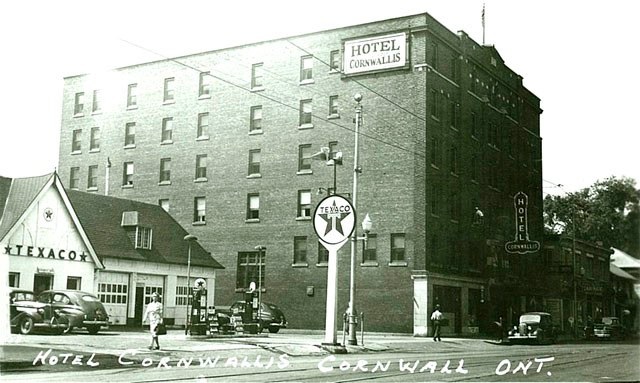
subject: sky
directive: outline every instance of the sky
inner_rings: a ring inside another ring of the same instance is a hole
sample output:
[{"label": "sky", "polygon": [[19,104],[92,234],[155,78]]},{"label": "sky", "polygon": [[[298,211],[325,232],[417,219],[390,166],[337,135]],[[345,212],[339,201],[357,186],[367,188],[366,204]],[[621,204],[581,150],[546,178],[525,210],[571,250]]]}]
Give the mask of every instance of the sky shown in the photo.
[{"label": "sky", "polygon": [[116,0],[106,1],[72,0],[42,1],[14,0],[0,4],[0,38],[3,50],[0,72],[3,76],[0,104],[2,119],[0,126],[0,177],[26,177],[51,173],[57,165],[64,76],[98,72],[129,65],[162,59],[156,52],[165,57],[173,57],[255,42],[427,12],[453,32],[463,30],[478,43],[483,43],[482,11],[485,7],[485,43],[496,47],[507,66],[523,77],[523,84],[541,99],[541,135],[543,139],[543,189],[545,193],[560,194],[579,190],[612,176],[633,178],[640,183],[640,129],[636,111],[640,81],[637,72],[638,20],[640,2],[633,0],[581,1],[533,0],[430,0],[415,1],[325,0],[306,3],[301,1],[207,1],[185,0],[178,1]]}]

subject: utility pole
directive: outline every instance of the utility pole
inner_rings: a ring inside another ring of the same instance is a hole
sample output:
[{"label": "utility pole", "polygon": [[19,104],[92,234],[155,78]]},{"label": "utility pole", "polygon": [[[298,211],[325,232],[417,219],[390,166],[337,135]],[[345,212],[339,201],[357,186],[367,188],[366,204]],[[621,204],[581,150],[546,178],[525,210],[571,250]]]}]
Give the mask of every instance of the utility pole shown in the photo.
[{"label": "utility pole", "polygon": [[[351,239],[351,252],[349,302],[348,324],[349,334],[348,345],[357,345],[356,326],[355,288],[356,255],[357,239],[357,224],[353,231]],[[359,143],[359,131],[361,120],[362,107],[360,103],[363,95],[357,94],[353,97],[357,104],[355,110],[356,111],[355,126],[354,162],[352,199],[352,205],[357,213],[357,184],[358,176],[361,171],[358,161]]]}]

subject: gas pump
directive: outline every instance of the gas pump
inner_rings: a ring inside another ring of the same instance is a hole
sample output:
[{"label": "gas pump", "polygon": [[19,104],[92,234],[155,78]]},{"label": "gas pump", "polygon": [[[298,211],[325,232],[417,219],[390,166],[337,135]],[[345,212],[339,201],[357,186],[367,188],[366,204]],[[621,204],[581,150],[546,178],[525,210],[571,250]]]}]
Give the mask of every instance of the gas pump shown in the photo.
[{"label": "gas pump", "polygon": [[251,282],[249,289],[244,293],[245,309],[243,315],[243,319],[245,331],[250,333],[255,334],[259,332],[260,328],[258,317],[258,298],[255,287],[255,283]]},{"label": "gas pump", "polygon": [[198,278],[195,282],[192,292],[192,297],[193,297],[190,321],[190,328],[191,334],[200,335],[205,335],[208,327],[207,302],[207,294],[206,283],[204,279]]}]

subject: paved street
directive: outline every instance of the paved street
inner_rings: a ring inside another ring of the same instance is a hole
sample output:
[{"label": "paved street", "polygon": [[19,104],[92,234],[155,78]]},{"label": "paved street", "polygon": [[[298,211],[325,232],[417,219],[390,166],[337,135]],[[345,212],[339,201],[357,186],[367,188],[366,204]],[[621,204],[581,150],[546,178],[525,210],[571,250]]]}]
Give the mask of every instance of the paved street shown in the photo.
[{"label": "paved street", "polygon": [[487,339],[446,338],[437,344],[430,339],[394,334],[365,334],[364,345],[348,346],[345,354],[330,353],[321,347],[323,332],[286,330],[278,334],[235,337],[228,336],[215,338],[197,337],[186,338],[182,330],[171,330],[168,335],[161,337],[161,351],[147,350],[148,335],[140,331],[109,331],[95,335],[79,332],[65,336],[39,335],[13,335],[8,344],[2,346],[2,381],[131,382],[184,381],[197,382],[234,381],[242,382],[305,381],[323,382],[372,380],[381,382],[444,381],[633,381],[640,379],[640,349],[636,341],[616,342],[564,342],[550,346],[498,344]]}]

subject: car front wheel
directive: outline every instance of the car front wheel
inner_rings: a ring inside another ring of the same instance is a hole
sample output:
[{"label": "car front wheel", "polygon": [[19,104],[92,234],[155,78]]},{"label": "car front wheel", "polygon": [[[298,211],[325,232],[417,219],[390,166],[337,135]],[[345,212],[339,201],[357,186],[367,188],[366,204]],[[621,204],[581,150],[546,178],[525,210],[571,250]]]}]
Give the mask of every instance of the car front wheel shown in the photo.
[{"label": "car front wheel", "polygon": [[87,330],[89,333],[89,334],[93,335],[97,334],[100,328],[99,326],[89,326],[88,325]]},{"label": "car front wheel", "polygon": [[274,334],[279,332],[280,328],[281,327],[269,327],[269,331],[270,333],[274,333]]},{"label": "car front wheel", "polygon": [[72,332],[73,328],[73,326],[69,325],[65,330],[64,328],[63,334],[68,334]]},{"label": "car front wheel", "polygon": [[33,319],[30,317],[25,317],[20,320],[19,330],[20,329],[20,334],[26,335],[30,334],[33,330]]}]

